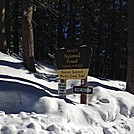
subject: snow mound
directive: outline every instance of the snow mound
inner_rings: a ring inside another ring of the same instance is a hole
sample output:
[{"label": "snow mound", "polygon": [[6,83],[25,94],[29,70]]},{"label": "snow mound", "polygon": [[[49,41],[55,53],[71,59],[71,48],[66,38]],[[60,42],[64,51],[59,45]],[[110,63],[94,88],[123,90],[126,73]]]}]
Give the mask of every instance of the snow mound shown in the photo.
[{"label": "snow mound", "polygon": [[72,85],[79,85],[81,81],[76,81],[72,80],[67,82],[67,98],[62,98],[58,96],[58,85],[59,79],[56,70],[39,64],[35,64],[39,73],[32,74],[27,70],[24,67],[21,60],[17,57],[13,56],[13,57],[6,55],[0,52],[0,117],[0,134],[134,134],[134,95],[131,94],[125,91],[126,83],[121,81],[107,80],[98,79],[93,77],[88,77],[88,85],[93,86],[94,90],[92,95],[88,95],[88,105],[80,104],[80,94],[72,94]]}]

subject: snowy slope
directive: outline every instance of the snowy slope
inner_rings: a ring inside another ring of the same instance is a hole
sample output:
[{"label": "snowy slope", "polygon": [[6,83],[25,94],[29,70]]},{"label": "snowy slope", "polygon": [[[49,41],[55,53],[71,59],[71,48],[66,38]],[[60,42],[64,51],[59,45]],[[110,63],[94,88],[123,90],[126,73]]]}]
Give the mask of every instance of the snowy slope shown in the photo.
[{"label": "snowy slope", "polygon": [[93,95],[88,97],[88,105],[80,104],[80,95],[73,94],[71,86],[74,85],[79,85],[79,81],[74,81],[69,80],[67,83],[67,98],[65,99],[60,98],[57,93],[59,79],[56,70],[51,67],[40,65],[42,64],[36,64],[37,72],[39,73],[33,74],[26,70],[22,63],[21,59],[17,58],[15,55],[11,57],[0,52],[0,134],[134,134],[134,95],[131,94],[124,91],[125,89],[125,82],[110,80],[103,80],[92,77],[88,77],[88,84],[94,87],[94,91]]}]

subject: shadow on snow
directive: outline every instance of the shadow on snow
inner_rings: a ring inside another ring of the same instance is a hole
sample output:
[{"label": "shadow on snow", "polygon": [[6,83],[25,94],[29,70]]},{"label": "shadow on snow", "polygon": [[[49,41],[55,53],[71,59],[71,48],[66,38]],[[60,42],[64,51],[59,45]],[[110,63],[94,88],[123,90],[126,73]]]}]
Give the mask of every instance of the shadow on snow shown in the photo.
[{"label": "shadow on snow", "polygon": [[19,69],[25,69],[25,68],[22,62],[12,62],[0,60],[0,65],[4,66],[8,66],[12,68]]},{"label": "shadow on snow", "polygon": [[[0,78],[2,78],[2,80],[0,80],[0,110],[2,110],[6,112],[7,113],[18,113],[22,111],[29,112],[34,112],[34,105],[39,99],[39,98],[47,96],[48,97],[53,97],[61,99],[63,99],[63,98],[62,98],[58,96],[52,96],[49,92],[56,95],[57,94],[57,90],[51,89],[38,83],[22,78],[9,76],[5,75],[0,75]],[[74,104],[72,101],[66,98],[65,97],[64,99],[65,102],[69,103]],[[27,82],[30,84],[34,84],[36,85],[35,86],[26,84],[21,83],[23,82]],[[12,80],[19,80],[20,82],[13,81],[9,81],[9,79]],[[35,87],[36,86],[37,86],[41,87],[42,89]]]}]

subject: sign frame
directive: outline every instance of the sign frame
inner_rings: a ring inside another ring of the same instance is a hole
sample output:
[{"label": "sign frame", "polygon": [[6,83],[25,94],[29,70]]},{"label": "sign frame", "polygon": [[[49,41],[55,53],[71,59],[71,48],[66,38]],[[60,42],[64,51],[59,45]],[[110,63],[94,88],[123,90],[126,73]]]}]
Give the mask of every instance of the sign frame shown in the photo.
[{"label": "sign frame", "polygon": [[82,46],[81,46],[77,48],[73,48],[61,49],[57,50],[56,55],[56,60],[58,75],[60,78],[61,79],[67,80],[68,79],[85,79],[88,75],[89,69],[92,53],[92,48],[88,46],[84,45]]}]

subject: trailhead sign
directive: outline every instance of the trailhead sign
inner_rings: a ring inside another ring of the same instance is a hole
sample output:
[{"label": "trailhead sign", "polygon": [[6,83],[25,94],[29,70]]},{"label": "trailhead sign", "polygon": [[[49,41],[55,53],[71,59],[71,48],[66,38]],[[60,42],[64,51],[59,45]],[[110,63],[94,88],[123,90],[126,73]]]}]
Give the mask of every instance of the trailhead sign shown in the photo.
[{"label": "trailhead sign", "polygon": [[92,49],[90,47],[84,46],[82,47],[74,48],[62,49],[57,50],[56,55],[56,59],[57,65],[58,75],[60,78],[61,79],[85,79],[88,75],[90,60],[92,52]]}]

